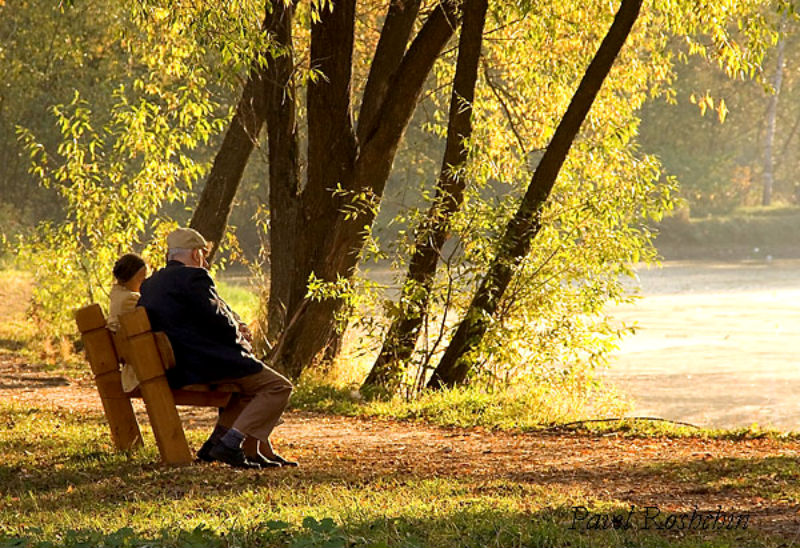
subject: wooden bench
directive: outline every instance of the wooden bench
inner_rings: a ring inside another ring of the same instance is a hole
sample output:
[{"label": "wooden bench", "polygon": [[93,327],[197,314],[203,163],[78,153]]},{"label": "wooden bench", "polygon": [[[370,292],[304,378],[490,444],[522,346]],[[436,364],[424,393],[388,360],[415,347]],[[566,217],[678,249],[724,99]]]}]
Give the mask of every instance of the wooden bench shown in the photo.
[{"label": "wooden bench", "polygon": [[[233,384],[217,385],[193,385],[178,389],[170,389],[165,371],[175,364],[169,341],[163,333],[153,332],[145,309],[140,307],[120,317],[121,328],[114,334],[106,328],[106,319],[99,304],[93,304],[76,311],[75,316],[111,432],[112,442],[117,449],[127,451],[141,445],[143,441],[131,402],[132,397],[143,399],[162,460],[169,465],[187,464],[193,460],[176,406],[224,407],[239,387]],[[129,363],[133,368],[139,382],[137,389],[129,393],[123,392],[120,369],[121,363]]]}]

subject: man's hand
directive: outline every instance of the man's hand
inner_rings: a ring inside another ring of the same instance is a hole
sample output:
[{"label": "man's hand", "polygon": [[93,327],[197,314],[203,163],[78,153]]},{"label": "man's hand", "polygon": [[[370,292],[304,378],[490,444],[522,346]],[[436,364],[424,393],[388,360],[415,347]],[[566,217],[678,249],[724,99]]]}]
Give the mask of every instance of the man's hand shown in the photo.
[{"label": "man's hand", "polygon": [[244,322],[240,321],[238,327],[239,327],[239,331],[242,336],[247,342],[247,343],[252,344],[253,340],[253,336],[252,332],[248,326]]}]

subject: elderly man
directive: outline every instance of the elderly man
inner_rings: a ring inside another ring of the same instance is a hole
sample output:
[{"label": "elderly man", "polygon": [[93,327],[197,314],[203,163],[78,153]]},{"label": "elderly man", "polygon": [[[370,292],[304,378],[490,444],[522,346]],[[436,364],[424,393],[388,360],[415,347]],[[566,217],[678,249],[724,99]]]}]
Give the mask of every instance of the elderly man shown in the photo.
[{"label": "elderly man", "polygon": [[273,451],[269,437],[286,407],[293,387],[286,378],[266,366],[253,355],[247,328],[218,294],[214,282],[206,269],[209,244],[196,230],[181,227],[167,236],[168,253],[166,266],[155,273],[142,284],[139,305],[146,308],[154,331],[164,331],[170,340],[177,364],[166,373],[173,389],[192,384],[236,383],[243,391],[233,395],[229,404],[222,409],[215,430],[198,453],[198,459],[206,461],[220,461],[239,468],[290,466],[298,464],[285,459]]}]

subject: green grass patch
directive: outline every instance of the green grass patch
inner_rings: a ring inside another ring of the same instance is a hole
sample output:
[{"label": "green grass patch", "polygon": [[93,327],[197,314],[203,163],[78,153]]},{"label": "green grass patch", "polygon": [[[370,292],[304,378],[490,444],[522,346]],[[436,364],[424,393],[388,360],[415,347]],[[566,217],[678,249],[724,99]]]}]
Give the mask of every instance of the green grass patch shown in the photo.
[{"label": "green grass patch", "polygon": [[34,340],[36,332],[35,326],[28,320],[28,310],[33,281],[30,273],[12,269],[0,269],[0,300],[3,304],[3,321],[0,321],[0,353],[22,352],[27,348],[30,342]]},{"label": "green grass patch", "polygon": [[800,247],[795,236],[800,230],[800,206],[776,206],[774,207],[755,207],[738,209],[731,214],[689,219],[667,218],[660,224],[656,245],[660,252],[668,259],[725,258],[762,260],[771,257],[800,257]]},{"label": "green grass patch", "polygon": [[[350,466],[332,460],[330,468],[248,472],[208,465],[168,468],[157,465],[154,444],[131,454],[112,453],[102,416],[41,408],[26,408],[0,402],[0,545],[30,546],[374,546],[577,546],[773,546],[776,540],[755,530],[670,532],[636,529],[624,531],[571,529],[575,506],[585,506],[592,512],[626,512],[628,504],[612,498],[597,498],[565,483],[506,477],[492,478],[415,476],[396,471],[374,474],[355,474]],[[191,441],[198,442],[204,433],[190,430]]]},{"label": "green grass patch", "polygon": [[408,399],[398,396],[388,399],[365,400],[357,390],[307,381],[300,383],[292,397],[291,404],[295,409],[352,416],[389,418],[424,422],[444,426],[469,427],[478,426],[506,430],[538,430],[567,422],[592,413],[621,413],[629,407],[625,401],[599,387],[591,388],[572,386],[560,386],[553,382],[530,382],[525,384],[492,390],[476,385],[433,391],[425,391],[416,398]]},{"label": "green grass patch", "polygon": [[571,431],[591,435],[602,435],[613,434],[635,438],[667,437],[672,438],[688,438],[723,439],[737,441],[760,439],[768,439],[782,441],[793,441],[800,440],[800,432],[793,431],[789,432],[768,428],[762,428],[757,423],[745,428],[727,429],[718,429],[699,427],[687,424],[654,417],[621,417],[605,419],[592,419],[561,423],[548,428],[553,431]]},{"label": "green grass patch", "polygon": [[[392,419],[451,427],[482,427],[490,429],[526,432],[542,431],[559,432],[571,432],[593,436],[612,434],[632,438],[652,438],[656,437],[718,439],[738,441],[761,439],[784,441],[800,441],[800,432],[765,429],[756,424],[739,429],[718,429],[704,428],[657,418],[621,416],[629,409],[627,403],[599,390],[596,402],[590,392],[577,398],[574,393],[563,393],[548,386],[501,389],[490,392],[475,386],[461,387],[449,390],[425,392],[418,399],[410,400],[397,396],[390,399],[365,399],[357,390],[307,380],[296,385],[290,404],[291,409],[354,417]],[[608,419],[584,418],[611,415]]]},{"label": "green grass patch", "polygon": [[217,288],[220,295],[241,318],[248,324],[255,320],[259,305],[257,293],[249,284],[246,280],[232,279],[215,281]]}]

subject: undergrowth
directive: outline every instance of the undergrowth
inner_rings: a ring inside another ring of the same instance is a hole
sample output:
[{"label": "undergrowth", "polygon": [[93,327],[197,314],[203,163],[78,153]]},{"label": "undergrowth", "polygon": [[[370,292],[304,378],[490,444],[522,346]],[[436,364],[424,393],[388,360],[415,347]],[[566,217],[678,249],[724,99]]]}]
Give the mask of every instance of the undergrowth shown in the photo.
[{"label": "undergrowth", "polygon": [[351,416],[365,416],[427,422],[441,426],[472,427],[476,426],[508,430],[536,430],[574,420],[594,414],[622,413],[628,409],[628,404],[609,390],[601,388],[579,390],[573,386],[562,386],[546,382],[528,382],[509,387],[490,390],[482,386],[473,385],[434,391],[426,391],[411,399],[398,396],[387,399],[364,399],[357,390],[307,380],[298,385],[290,403],[295,409]]}]

